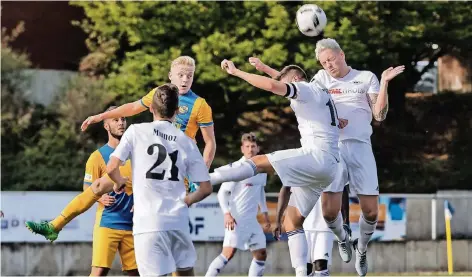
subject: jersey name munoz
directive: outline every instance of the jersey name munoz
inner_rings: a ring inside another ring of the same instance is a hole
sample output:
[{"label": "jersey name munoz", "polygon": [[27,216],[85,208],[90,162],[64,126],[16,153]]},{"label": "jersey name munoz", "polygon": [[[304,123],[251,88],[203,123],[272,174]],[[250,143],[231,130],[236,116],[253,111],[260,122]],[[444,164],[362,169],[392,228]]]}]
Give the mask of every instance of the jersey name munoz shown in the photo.
[{"label": "jersey name munoz", "polygon": [[285,95],[290,101],[290,105],[296,116],[301,139],[301,143],[302,147],[317,147],[322,150],[330,153],[338,159],[339,122],[336,107],[328,91],[321,85],[317,82],[296,82],[287,84],[287,94]]},{"label": "jersey name munoz", "polygon": [[376,75],[369,71],[362,71],[350,69],[349,73],[342,78],[335,78],[328,74],[325,70],[321,70],[313,77],[312,82],[317,82],[327,88],[336,106],[339,117],[349,121],[347,126],[340,131],[340,140],[353,139],[370,143],[370,137],[372,133],[372,128],[371,124],[372,118],[372,110],[369,99],[369,94],[378,94],[380,89],[380,85]]},{"label": "jersey name munoz", "polygon": [[149,232],[175,230],[188,231],[188,208],[184,201],[186,194],[184,180],[187,176],[195,182],[209,181],[210,177],[202,156],[197,147],[195,142],[178,129],[169,121],[155,121],[150,123],[134,124],[130,126],[121,139],[120,143],[112,155],[123,161],[129,158],[131,159],[134,197],[133,234]]}]

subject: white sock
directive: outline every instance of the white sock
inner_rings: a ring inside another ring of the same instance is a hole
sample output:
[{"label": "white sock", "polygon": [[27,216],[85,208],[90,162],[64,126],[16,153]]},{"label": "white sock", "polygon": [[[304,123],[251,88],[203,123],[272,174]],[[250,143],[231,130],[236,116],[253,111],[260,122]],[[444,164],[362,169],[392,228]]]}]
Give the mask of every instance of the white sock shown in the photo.
[{"label": "white sock", "polygon": [[241,181],[254,176],[257,174],[257,168],[253,161],[248,160],[235,167],[226,167],[221,169],[217,169],[212,173],[210,175],[210,181],[213,186],[218,185],[224,182],[236,181]]},{"label": "white sock", "polygon": [[297,276],[307,276],[307,267],[306,269],[308,247],[305,235],[303,229],[299,229],[287,232],[289,250],[292,266],[295,270]]},{"label": "white sock", "polygon": [[329,276],[329,270],[327,269],[320,271],[315,271],[315,275],[313,276]]},{"label": "white sock", "polygon": [[225,267],[228,262],[227,258],[221,254],[215,258],[210,265],[205,275],[207,277],[209,277],[218,276],[221,270]]},{"label": "white sock", "polygon": [[335,221],[329,222],[325,220],[328,226],[332,231],[336,237],[338,241],[342,242],[343,241],[346,239],[346,235],[347,235],[343,227],[343,224],[342,217],[338,214],[337,218],[334,220]]},{"label": "white sock", "polygon": [[257,260],[253,258],[249,270],[249,276],[263,276],[265,268],[265,261],[263,261]]},{"label": "white sock", "polygon": [[360,235],[358,241],[358,248],[359,252],[364,253],[367,249],[367,245],[371,238],[376,228],[377,222],[377,220],[373,221],[374,222],[368,221],[364,218],[363,214],[361,214],[359,221],[360,231]]}]

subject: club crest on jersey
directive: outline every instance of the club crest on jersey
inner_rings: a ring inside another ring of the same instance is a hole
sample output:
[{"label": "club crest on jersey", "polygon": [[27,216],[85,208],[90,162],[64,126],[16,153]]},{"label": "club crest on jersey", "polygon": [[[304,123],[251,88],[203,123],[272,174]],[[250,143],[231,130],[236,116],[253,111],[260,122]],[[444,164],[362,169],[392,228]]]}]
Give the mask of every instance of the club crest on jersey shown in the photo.
[{"label": "club crest on jersey", "polygon": [[248,183],[244,185],[247,187],[251,187],[254,185],[252,183]]},{"label": "club crest on jersey", "polygon": [[183,114],[187,113],[189,109],[188,108],[187,106],[179,106],[178,112],[180,113],[178,114]]}]

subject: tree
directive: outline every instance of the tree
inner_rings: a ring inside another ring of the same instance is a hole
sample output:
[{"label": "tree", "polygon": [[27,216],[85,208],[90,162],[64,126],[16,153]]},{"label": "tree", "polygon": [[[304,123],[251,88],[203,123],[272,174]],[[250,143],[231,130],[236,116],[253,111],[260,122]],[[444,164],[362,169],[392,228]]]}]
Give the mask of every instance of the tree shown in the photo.
[{"label": "tree", "polygon": [[[208,100],[214,111],[218,148],[216,164],[224,163],[239,156],[235,142],[242,131],[258,129],[259,125],[245,124],[247,115],[265,108],[279,108],[287,104],[286,100],[270,96],[265,92],[254,89],[238,79],[227,77],[218,66],[223,58],[230,58],[243,69],[253,71],[247,60],[252,54],[257,56],[276,69],[288,64],[301,64],[312,76],[320,67],[314,58],[315,43],[319,38],[311,38],[301,35],[295,26],[294,15],[302,2],[183,2],[178,4],[167,2],[74,2],[73,4],[84,8],[87,18],[78,24],[89,34],[87,42],[91,53],[85,60],[90,71],[105,75],[107,89],[116,93],[116,99],[121,102],[138,99],[155,86],[166,82],[170,61],[180,55],[190,55],[196,58],[197,70],[193,89]],[[413,69],[416,62],[427,59],[431,63],[424,70],[428,69],[437,58],[450,53],[470,58],[469,54],[472,40],[471,6],[463,2],[319,2],[328,17],[328,25],[323,36],[336,38],[346,53],[349,64],[356,68],[372,70],[379,78],[382,71],[392,65],[404,64],[407,68],[403,75],[390,84],[391,114],[383,125],[392,125],[398,117],[405,123],[395,126],[406,131],[416,129],[418,124],[405,109],[405,93],[419,80],[421,73]],[[262,131],[265,137],[278,138],[282,133],[267,128]],[[265,144],[267,150],[275,150],[272,142]],[[293,141],[275,145],[287,146]]]},{"label": "tree", "polygon": [[80,190],[83,177],[85,162],[89,154],[96,149],[98,142],[106,139],[102,131],[101,136],[97,136],[99,125],[94,128],[95,132],[84,134],[80,132],[79,127],[84,116],[89,112],[97,112],[103,110],[106,104],[110,102],[112,98],[109,93],[104,93],[103,80],[82,75],[72,78],[57,99],[50,108],[28,102],[25,98],[25,91],[30,88],[30,76],[24,72],[31,66],[27,54],[16,51],[9,46],[24,30],[24,25],[21,23],[10,32],[2,28],[1,75],[2,119],[1,123],[2,155],[1,169],[2,173],[2,188],[8,190]]}]

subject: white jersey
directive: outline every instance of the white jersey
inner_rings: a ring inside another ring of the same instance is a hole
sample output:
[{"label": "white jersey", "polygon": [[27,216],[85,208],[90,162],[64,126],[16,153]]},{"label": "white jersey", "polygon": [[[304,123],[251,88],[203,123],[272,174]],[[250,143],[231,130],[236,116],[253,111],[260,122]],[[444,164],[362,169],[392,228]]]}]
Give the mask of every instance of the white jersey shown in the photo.
[{"label": "white jersey", "polygon": [[[321,197],[317,202],[315,206],[306,218],[303,224],[303,229],[307,231],[327,232],[331,232],[331,231],[327,225],[326,221],[324,219],[322,212]],[[341,214],[341,212],[338,213]]]},{"label": "white jersey", "polygon": [[180,230],[188,232],[188,208],[184,201],[186,194],[184,182],[184,178],[188,176],[191,180],[196,182],[209,181],[210,177],[206,166],[196,144],[181,131],[173,126],[171,122],[162,120],[149,123],[133,124],[125,132],[118,146],[112,155],[124,161],[131,157],[133,185],[134,208],[133,223],[133,234],[159,231]]},{"label": "white jersey", "polygon": [[309,148],[315,146],[334,155],[338,159],[338,143],[339,135],[337,110],[327,89],[317,82],[295,82],[288,84],[290,89],[287,95],[291,102],[291,107],[296,116],[301,137],[301,146]]},{"label": "white jersey", "polygon": [[354,139],[370,143],[370,137],[372,133],[371,120],[372,122],[372,110],[369,103],[368,94],[378,94],[380,89],[380,85],[376,75],[369,71],[359,71],[351,68],[349,72],[344,78],[335,78],[328,74],[325,70],[321,70],[313,77],[312,82],[316,81],[328,89],[336,106],[339,118],[343,118],[349,121],[347,126],[340,131],[340,140]]},{"label": "white jersey", "polygon": [[[261,173],[239,182],[226,182],[221,185],[220,191],[230,193],[229,204],[228,210],[231,214],[238,224],[244,222],[253,222],[257,223],[258,206],[261,205],[261,212],[267,212],[267,209],[265,197],[264,187],[267,181],[267,174]],[[220,168],[219,169],[230,167],[236,167],[247,159],[243,156],[240,160]],[[226,206],[225,208],[226,203],[221,203],[224,199],[219,199],[224,213]]]}]

